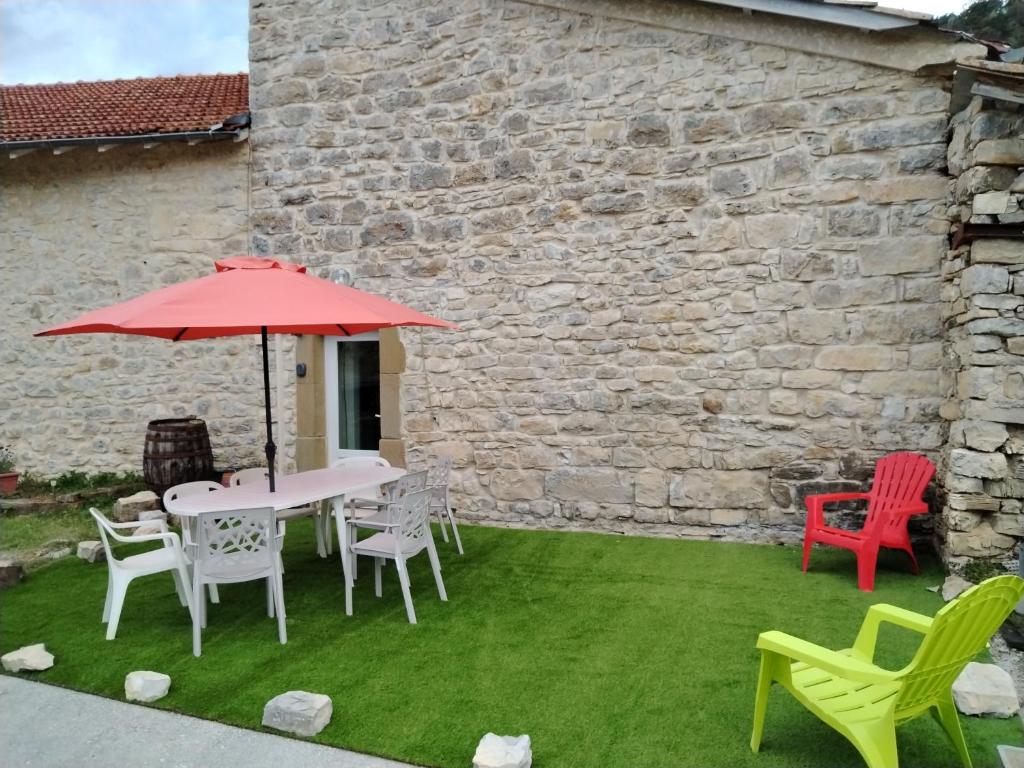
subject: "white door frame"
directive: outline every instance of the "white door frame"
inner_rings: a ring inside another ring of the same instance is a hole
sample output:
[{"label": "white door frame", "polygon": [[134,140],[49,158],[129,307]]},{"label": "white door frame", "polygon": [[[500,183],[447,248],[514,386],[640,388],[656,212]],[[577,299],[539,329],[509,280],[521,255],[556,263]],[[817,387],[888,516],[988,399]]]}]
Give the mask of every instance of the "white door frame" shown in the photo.
[{"label": "white door frame", "polygon": [[379,450],[360,450],[340,449],[338,445],[338,424],[339,416],[337,343],[342,342],[354,342],[379,341],[379,333],[375,331],[351,336],[324,336],[324,371],[327,462],[329,467],[338,459],[355,456],[379,456]]}]

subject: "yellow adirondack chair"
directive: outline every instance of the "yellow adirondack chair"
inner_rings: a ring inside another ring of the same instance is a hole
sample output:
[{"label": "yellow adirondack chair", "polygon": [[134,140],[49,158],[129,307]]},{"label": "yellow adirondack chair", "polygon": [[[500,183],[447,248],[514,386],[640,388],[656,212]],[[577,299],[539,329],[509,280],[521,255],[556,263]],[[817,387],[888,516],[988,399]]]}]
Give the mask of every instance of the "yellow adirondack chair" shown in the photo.
[{"label": "yellow adirondack chair", "polygon": [[[773,681],[781,684],[818,718],[841,733],[854,745],[870,768],[898,768],[895,726],[931,711],[953,742],[965,768],[972,768],[952,696],[952,684],[961,671],[979,653],[1024,594],[1024,580],[1007,574],[992,578],[966,591],[931,618],[886,604],[872,605],[851,648],[836,652],[774,630],[760,634],[757,644],[762,653],[755,705],[751,749],[758,753],[762,737],[768,695]],[[923,634],[923,639],[911,662],[901,670],[889,671],[873,664],[877,633],[883,620]]]}]

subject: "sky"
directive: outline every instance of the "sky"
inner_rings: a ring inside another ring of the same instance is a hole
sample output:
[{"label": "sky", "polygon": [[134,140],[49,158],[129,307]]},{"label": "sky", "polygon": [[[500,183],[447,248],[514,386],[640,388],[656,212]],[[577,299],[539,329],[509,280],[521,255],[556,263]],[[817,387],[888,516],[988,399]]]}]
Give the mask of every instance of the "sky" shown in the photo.
[{"label": "sky", "polygon": [[[0,83],[51,83],[164,75],[247,71],[248,0],[0,0]],[[881,0],[880,5],[920,11],[937,15],[962,9],[967,0]]]}]

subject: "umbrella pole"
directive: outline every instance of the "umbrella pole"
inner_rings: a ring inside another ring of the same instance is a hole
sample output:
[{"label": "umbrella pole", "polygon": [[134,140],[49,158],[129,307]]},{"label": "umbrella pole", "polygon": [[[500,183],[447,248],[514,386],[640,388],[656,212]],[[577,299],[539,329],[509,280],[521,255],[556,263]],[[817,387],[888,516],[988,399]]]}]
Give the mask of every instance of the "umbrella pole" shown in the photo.
[{"label": "umbrella pole", "polygon": [[269,492],[275,492],[275,461],[276,447],[273,441],[270,390],[270,383],[268,353],[268,332],[266,326],[261,326],[261,335],[263,359],[263,369],[265,404],[266,428],[267,441],[265,448],[269,473]]}]

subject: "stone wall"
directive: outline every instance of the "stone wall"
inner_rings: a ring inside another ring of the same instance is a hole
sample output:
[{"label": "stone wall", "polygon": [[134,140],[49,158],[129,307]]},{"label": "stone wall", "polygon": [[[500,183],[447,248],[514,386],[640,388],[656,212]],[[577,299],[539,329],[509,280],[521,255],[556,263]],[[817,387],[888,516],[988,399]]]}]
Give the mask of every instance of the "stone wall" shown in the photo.
[{"label": "stone wall", "polygon": [[[305,260],[317,273],[383,294],[461,324],[459,333],[402,331],[409,362],[402,378],[403,430],[412,466],[441,451],[456,456],[455,504],[464,517],[511,523],[704,536],[792,538],[802,529],[804,494],[862,487],[876,456],[904,448],[936,455],[943,444],[940,273],[948,229],[945,160],[948,95],[943,80],[801,51],[780,33],[778,46],[679,30],[689,3],[648,3],[671,28],[502,0],[394,1],[252,0],[250,91],[254,115],[254,251]],[[862,44],[862,33],[830,30],[832,48]],[[732,14],[729,23],[764,30],[775,21]]]},{"label": "stone wall", "polygon": [[[951,421],[948,448],[943,452],[944,483],[949,495],[943,512],[943,555],[955,564],[967,558],[1004,558],[1014,554],[1014,544],[1024,536],[1024,518],[1021,514],[1024,495],[1024,240],[981,238],[950,251],[944,267],[947,326],[946,362],[949,400],[942,413]],[[981,224],[1024,222],[1024,108],[1009,102],[985,101],[976,96],[968,107],[953,117],[948,169],[956,178],[953,220]]]},{"label": "stone wall", "polygon": [[262,448],[262,380],[258,341],[246,338],[174,344],[161,340],[111,335],[85,335],[33,339],[34,331],[158,287],[209,273],[216,258],[244,253],[246,225],[246,146],[229,142],[190,147],[167,143],[148,150],[121,145],[101,154],[91,147],[56,156],[42,151],[0,163],[3,202],[0,207],[0,392],[0,443],[15,446],[17,469],[45,476],[67,471],[140,471],[146,422],[155,418],[196,414],[208,422],[218,466],[258,463]]}]

